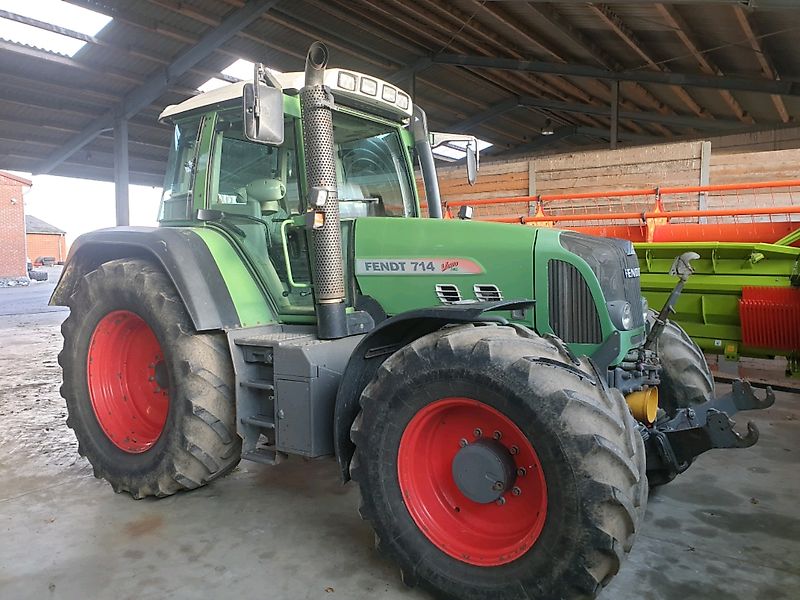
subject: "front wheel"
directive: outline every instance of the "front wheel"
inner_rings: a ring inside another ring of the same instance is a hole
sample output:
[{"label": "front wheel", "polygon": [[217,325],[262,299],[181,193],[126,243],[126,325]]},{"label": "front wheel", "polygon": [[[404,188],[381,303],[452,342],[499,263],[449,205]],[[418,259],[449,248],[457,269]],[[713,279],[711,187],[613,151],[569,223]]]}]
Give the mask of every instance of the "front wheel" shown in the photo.
[{"label": "front wheel", "polygon": [[[669,320],[656,341],[656,349],[661,365],[659,392],[659,404],[671,418],[678,410],[706,402],[714,398],[714,380],[702,350],[688,335],[683,328],[673,321]],[[651,309],[647,317],[648,329],[652,327],[658,314]]]},{"label": "front wheel", "polygon": [[643,443],[622,396],[599,381],[585,363],[573,364],[548,341],[509,327],[450,327],[419,339],[390,357],[361,395],[362,410],[351,429],[356,449],[350,475],[361,486],[362,516],[372,522],[379,548],[399,563],[405,583],[421,585],[444,598],[509,600],[541,598],[592,598],[617,573],[643,517],[647,496]]},{"label": "front wheel", "polygon": [[79,443],[79,452],[89,460],[97,477],[108,480],[116,492],[127,491],[136,498],[169,495],[184,489],[193,489],[229,472],[239,462],[241,442],[236,432],[232,365],[224,334],[197,334],[177,292],[165,273],[151,263],[137,258],[109,261],[84,277],[69,302],[70,314],[61,327],[65,345],[58,358],[64,372],[61,391],[68,408],[67,425],[73,429]]}]

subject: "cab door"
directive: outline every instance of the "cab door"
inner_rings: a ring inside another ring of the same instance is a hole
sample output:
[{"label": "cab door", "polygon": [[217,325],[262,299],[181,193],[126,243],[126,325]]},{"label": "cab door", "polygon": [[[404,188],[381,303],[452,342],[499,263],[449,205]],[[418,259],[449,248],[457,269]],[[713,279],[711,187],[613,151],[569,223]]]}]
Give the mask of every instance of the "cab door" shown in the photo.
[{"label": "cab door", "polygon": [[283,322],[313,322],[314,307],[311,288],[308,250],[302,229],[288,226],[302,213],[300,172],[298,168],[298,128],[297,117],[286,115],[284,142],[280,147],[256,143],[244,138],[241,108],[218,113],[213,125],[210,160],[208,165],[206,207],[224,216],[215,223],[226,232],[240,250],[266,291]]}]

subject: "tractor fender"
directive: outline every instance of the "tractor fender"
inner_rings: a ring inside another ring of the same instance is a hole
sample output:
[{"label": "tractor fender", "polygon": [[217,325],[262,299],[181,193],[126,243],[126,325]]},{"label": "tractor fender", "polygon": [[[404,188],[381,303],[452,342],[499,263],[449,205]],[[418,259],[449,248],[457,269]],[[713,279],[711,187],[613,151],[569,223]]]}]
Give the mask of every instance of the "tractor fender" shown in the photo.
[{"label": "tractor fender", "polygon": [[417,339],[447,325],[483,322],[508,323],[505,318],[484,314],[493,311],[509,311],[528,308],[536,303],[532,300],[515,300],[513,301],[485,302],[446,305],[404,312],[382,321],[360,341],[351,355],[340,381],[334,411],[334,447],[343,483],[350,480],[349,467],[355,448],[350,438],[350,429],[360,410],[359,400],[364,389],[372,379],[383,362],[403,347]]},{"label": "tractor fender", "polygon": [[49,301],[50,305],[67,306],[69,300],[83,277],[107,261],[124,258],[145,258],[159,264],[175,286],[197,331],[221,330],[240,326],[240,320],[229,291],[215,260],[208,247],[196,233],[186,228],[117,227],[90,232],[78,237],[72,245],[61,277]]}]

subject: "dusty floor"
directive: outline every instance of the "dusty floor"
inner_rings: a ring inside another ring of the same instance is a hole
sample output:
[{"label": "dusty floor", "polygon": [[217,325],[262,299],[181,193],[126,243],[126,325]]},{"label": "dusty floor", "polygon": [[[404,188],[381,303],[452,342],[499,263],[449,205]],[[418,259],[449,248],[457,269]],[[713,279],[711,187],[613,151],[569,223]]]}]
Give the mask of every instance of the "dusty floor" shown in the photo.
[{"label": "dusty floor", "polygon": [[[0,598],[139,599],[185,598],[368,599],[421,599],[429,596],[403,588],[395,568],[372,551],[372,531],[357,517],[357,491],[352,485],[340,486],[333,462],[292,460],[273,468],[244,461],[232,475],[206,488],[162,500],[137,501],[113,493],[107,483],[94,479],[87,461],[78,458],[73,437],[64,424],[65,410],[58,392],[60,373],[55,357],[61,346],[59,326],[66,313],[44,308],[52,283],[0,292],[0,549]],[[752,417],[761,429],[762,439],[754,449],[704,454],[687,474],[651,496],[646,525],[621,573],[602,596],[605,600],[723,598],[775,600],[797,598],[800,587],[800,487],[800,396],[780,393],[776,407]]]}]

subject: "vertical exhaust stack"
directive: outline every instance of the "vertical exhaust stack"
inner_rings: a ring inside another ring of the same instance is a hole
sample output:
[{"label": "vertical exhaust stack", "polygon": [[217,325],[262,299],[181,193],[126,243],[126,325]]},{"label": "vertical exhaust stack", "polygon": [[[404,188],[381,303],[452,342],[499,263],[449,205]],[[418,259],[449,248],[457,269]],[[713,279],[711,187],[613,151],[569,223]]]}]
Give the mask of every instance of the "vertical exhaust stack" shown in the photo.
[{"label": "vertical exhaust stack", "polygon": [[334,136],[332,120],[332,94],[323,84],[329,54],[326,45],[315,41],[309,48],[306,61],[304,86],[300,92],[309,202],[309,209],[315,211],[312,229],[315,255],[313,266],[314,289],[318,327],[318,336],[322,339],[334,339],[348,336],[345,303],[345,288],[334,150]]}]

